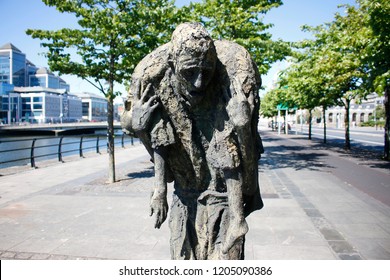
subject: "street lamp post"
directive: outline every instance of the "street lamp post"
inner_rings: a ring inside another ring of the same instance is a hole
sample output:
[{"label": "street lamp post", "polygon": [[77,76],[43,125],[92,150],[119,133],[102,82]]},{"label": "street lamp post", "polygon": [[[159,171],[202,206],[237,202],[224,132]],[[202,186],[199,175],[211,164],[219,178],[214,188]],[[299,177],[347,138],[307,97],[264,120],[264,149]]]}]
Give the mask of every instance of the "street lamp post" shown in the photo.
[{"label": "street lamp post", "polygon": [[377,97],[375,97],[374,104],[374,124],[376,131],[377,129],[377,124],[376,115],[377,101]]},{"label": "street lamp post", "polygon": [[281,131],[280,118],[280,109],[278,109],[277,126],[278,124],[278,134],[279,136]]}]

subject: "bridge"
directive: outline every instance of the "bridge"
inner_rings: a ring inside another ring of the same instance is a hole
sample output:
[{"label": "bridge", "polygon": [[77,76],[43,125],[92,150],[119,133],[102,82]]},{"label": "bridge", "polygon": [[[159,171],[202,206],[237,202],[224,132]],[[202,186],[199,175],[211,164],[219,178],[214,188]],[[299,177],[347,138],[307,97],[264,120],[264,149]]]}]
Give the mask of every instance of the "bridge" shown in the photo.
[{"label": "bridge", "polygon": [[[33,134],[52,135],[63,135],[86,134],[93,133],[99,130],[107,130],[107,122],[81,122],[79,123],[65,123],[43,124],[31,124],[9,125],[4,125],[0,126],[0,134],[15,135],[29,135]],[[114,129],[121,129],[120,122],[114,122]]]}]

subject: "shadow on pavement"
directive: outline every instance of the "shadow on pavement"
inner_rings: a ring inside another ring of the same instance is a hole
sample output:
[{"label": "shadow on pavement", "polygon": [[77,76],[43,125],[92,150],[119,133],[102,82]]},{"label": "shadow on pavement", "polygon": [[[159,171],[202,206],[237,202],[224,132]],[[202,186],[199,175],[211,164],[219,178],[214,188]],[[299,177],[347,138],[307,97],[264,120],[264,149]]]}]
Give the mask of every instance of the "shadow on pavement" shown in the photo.
[{"label": "shadow on pavement", "polygon": [[151,167],[144,170],[136,172],[129,173],[127,174],[125,179],[122,180],[136,179],[145,178],[149,178],[154,177],[154,169],[155,168]]},{"label": "shadow on pavement", "polygon": [[260,165],[264,167],[269,169],[280,168],[292,168],[296,170],[313,170],[320,171],[322,168],[327,167],[331,168],[331,166],[325,164],[323,158],[328,154],[319,152],[308,152],[306,147],[295,147],[282,145],[275,147],[266,147],[265,152],[260,161]]}]

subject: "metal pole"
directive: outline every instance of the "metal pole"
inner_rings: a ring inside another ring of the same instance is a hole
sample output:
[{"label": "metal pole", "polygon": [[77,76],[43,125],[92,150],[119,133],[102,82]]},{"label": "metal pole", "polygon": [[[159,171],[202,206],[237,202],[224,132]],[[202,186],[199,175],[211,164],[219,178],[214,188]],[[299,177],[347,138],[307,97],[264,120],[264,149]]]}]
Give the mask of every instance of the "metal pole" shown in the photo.
[{"label": "metal pole", "polygon": [[278,134],[279,136],[281,131],[280,118],[280,110],[278,110],[277,122],[278,128]]},{"label": "metal pole", "polygon": [[33,139],[31,148],[31,152],[30,156],[31,166],[32,168],[36,168],[34,154],[34,148],[36,140],[37,139]]},{"label": "metal pole", "polygon": [[97,135],[96,146],[96,153],[100,153],[99,146],[99,135]]},{"label": "metal pole", "polygon": [[375,98],[374,103],[374,125],[376,130],[377,130],[377,126],[376,113],[377,102],[377,98]]},{"label": "metal pole", "polygon": [[80,157],[83,157],[82,147],[83,137],[82,135],[80,139],[79,153]]},{"label": "metal pole", "polygon": [[62,155],[62,143],[64,136],[61,136],[59,141],[58,154],[58,160],[61,162],[63,162]]},{"label": "metal pole", "polygon": [[287,136],[288,132],[288,124],[287,119],[288,115],[288,111],[286,108],[285,113],[285,133]]}]

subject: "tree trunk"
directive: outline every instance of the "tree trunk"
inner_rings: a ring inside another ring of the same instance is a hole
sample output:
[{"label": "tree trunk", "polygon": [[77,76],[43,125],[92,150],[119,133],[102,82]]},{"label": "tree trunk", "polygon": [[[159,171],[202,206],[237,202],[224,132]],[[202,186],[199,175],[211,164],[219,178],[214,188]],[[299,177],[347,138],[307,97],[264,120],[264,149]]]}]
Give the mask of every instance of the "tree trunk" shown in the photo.
[{"label": "tree trunk", "polygon": [[309,109],[309,126],[308,139],[311,140],[312,138],[312,109]]},{"label": "tree trunk", "polygon": [[351,100],[347,99],[345,105],[345,114],[344,118],[345,130],[345,148],[346,150],[350,150],[351,149],[350,138],[350,120],[349,116],[350,108],[350,101]]},{"label": "tree trunk", "polygon": [[[115,58],[114,54],[111,54],[110,59],[110,76],[108,81],[109,87],[109,91],[107,97],[108,102],[107,119],[108,124],[107,131],[107,146],[109,159],[108,174],[108,182],[113,184],[116,180],[115,175],[115,142],[114,136],[115,138],[114,123],[114,100],[115,96],[114,91],[114,82],[115,62]],[[115,48],[115,41],[111,40],[110,46],[111,50]]]},{"label": "tree trunk", "polygon": [[324,123],[323,130],[323,142],[325,143],[327,142],[326,133],[326,107],[327,106],[323,105],[323,125]]},{"label": "tree trunk", "polygon": [[384,103],[386,119],[385,122],[385,129],[384,138],[385,136],[384,143],[384,159],[386,160],[390,160],[390,101],[389,92],[390,90],[388,84],[385,88],[385,96]]},{"label": "tree trunk", "polygon": [[114,137],[114,110],[113,99],[110,95],[107,99],[108,99],[108,109],[107,120],[108,124],[107,131],[107,147],[109,159],[108,174],[108,182],[110,183],[114,183],[115,181],[115,168]]}]

